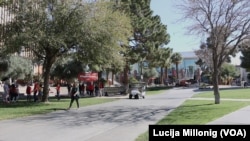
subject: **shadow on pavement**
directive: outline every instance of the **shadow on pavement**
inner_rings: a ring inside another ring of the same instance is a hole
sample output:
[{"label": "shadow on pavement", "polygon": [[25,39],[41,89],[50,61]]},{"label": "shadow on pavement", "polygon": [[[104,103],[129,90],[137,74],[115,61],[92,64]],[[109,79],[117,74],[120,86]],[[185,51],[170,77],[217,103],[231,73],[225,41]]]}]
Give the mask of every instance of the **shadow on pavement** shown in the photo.
[{"label": "shadow on pavement", "polygon": [[145,108],[124,107],[120,106],[121,107],[116,107],[111,110],[107,109],[102,109],[93,111],[87,110],[89,111],[84,111],[84,109],[75,109],[67,110],[58,108],[56,112],[47,114],[44,115],[31,117],[20,119],[23,122],[32,122],[47,121],[51,122],[52,120],[56,127],[57,126],[73,126],[92,125],[100,123],[98,122],[107,123],[118,123],[122,125],[123,124],[136,124],[137,122],[146,121],[154,121],[155,119],[155,115],[159,114],[160,113],[167,113],[174,108],[169,108],[163,107],[159,109],[155,110],[156,109],[149,107],[151,106],[145,106]]}]

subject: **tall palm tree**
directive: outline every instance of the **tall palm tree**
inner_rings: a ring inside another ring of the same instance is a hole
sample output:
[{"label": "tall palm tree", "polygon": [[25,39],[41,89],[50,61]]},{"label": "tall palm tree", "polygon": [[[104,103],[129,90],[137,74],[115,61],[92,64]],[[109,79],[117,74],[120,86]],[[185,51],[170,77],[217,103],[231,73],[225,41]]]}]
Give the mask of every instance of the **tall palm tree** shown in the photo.
[{"label": "tall palm tree", "polygon": [[163,84],[164,84],[164,80],[163,82],[164,79],[163,70],[169,67],[171,64],[169,60],[171,60],[172,48],[159,48],[159,49],[155,51],[154,57],[151,57],[154,59],[150,60],[150,66],[153,67],[160,67],[160,83]]},{"label": "tall palm tree", "polygon": [[177,81],[179,79],[178,72],[178,66],[181,62],[182,61],[182,57],[181,54],[176,52],[177,53],[173,53],[171,57],[172,63],[174,63],[176,66],[176,75]]},{"label": "tall palm tree", "polygon": [[161,84],[164,84],[164,80],[163,69],[165,69],[165,73],[167,76],[166,72],[168,68],[171,64],[171,63],[170,59],[171,61],[172,48],[163,48],[161,54],[162,52],[161,60],[160,58],[161,73]]}]

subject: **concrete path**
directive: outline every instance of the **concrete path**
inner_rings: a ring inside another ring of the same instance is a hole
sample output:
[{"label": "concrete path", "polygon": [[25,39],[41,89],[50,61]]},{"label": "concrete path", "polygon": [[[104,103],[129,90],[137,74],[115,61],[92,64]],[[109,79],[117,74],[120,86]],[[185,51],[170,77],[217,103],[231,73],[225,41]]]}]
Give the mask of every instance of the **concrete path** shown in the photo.
[{"label": "concrete path", "polygon": [[219,124],[217,125],[225,124],[223,125],[227,124],[229,125],[231,124],[238,125],[242,124],[246,124],[250,125],[250,106],[246,106],[248,107],[245,107],[241,109],[234,112],[228,114],[216,120],[209,123],[207,124]]},{"label": "concrete path", "polygon": [[148,124],[154,124],[193,95],[195,92],[191,89],[171,89],[161,94],[152,96],[146,96],[146,99],[132,100],[125,98],[114,102],[80,108],[81,109],[73,109],[68,111],[62,110],[43,115],[39,115],[23,118],[12,120],[8,120],[0,121],[0,141],[72,141],[113,141],[133,141],[142,133],[148,130]]}]

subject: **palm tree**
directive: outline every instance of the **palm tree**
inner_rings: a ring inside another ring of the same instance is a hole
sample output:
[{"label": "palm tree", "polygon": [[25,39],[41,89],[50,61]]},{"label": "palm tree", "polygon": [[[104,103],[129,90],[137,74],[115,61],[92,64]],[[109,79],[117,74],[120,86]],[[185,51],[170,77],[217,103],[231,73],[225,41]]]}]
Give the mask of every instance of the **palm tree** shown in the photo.
[{"label": "palm tree", "polygon": [[172,63],[174,63],[176,66],[176,75],[177,81],[179,79],[178,72],[178,64],[181,63],[182,59],[182,58],[181,54],[176,52],[177,53],[173,53],[171,57]]},{"label": "palm tree", "polygon": [[171,64],[170,59],[171,61],[172,48],[158,48],[160,49],[156,50],[154,55],[150,61],[150,62],[149,66],[152,67],[160,67],[160,83],[163,84],[164,84],[164,79],[163,70],[169,67]]},{"label": "palm tree", "polygon": [[[163,48],[161,54],[162,54],[160,60],[161,74],[161,84],[165,84],[164,83],[163,79],[164,81],[163,72],[163,68],[165,68],[165,74],[167,75],[166,72],[168,68],[171,64],[171,63],[170,59],[171,61],[172,48]],[[169,76],[165,77],[167,78]]]}]

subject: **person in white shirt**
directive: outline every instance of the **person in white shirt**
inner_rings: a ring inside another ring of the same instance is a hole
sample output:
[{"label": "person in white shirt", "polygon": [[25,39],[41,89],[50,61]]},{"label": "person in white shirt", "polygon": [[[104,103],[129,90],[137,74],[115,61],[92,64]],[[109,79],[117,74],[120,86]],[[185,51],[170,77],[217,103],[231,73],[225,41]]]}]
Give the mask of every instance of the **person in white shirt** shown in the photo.
[{"label": "person in white shirt", "polygon": [[3,98],[2,96],[3,102],[8,102],[9,92],[9,85],[7,81],[5,81],[3,88],[4,89]]}]

